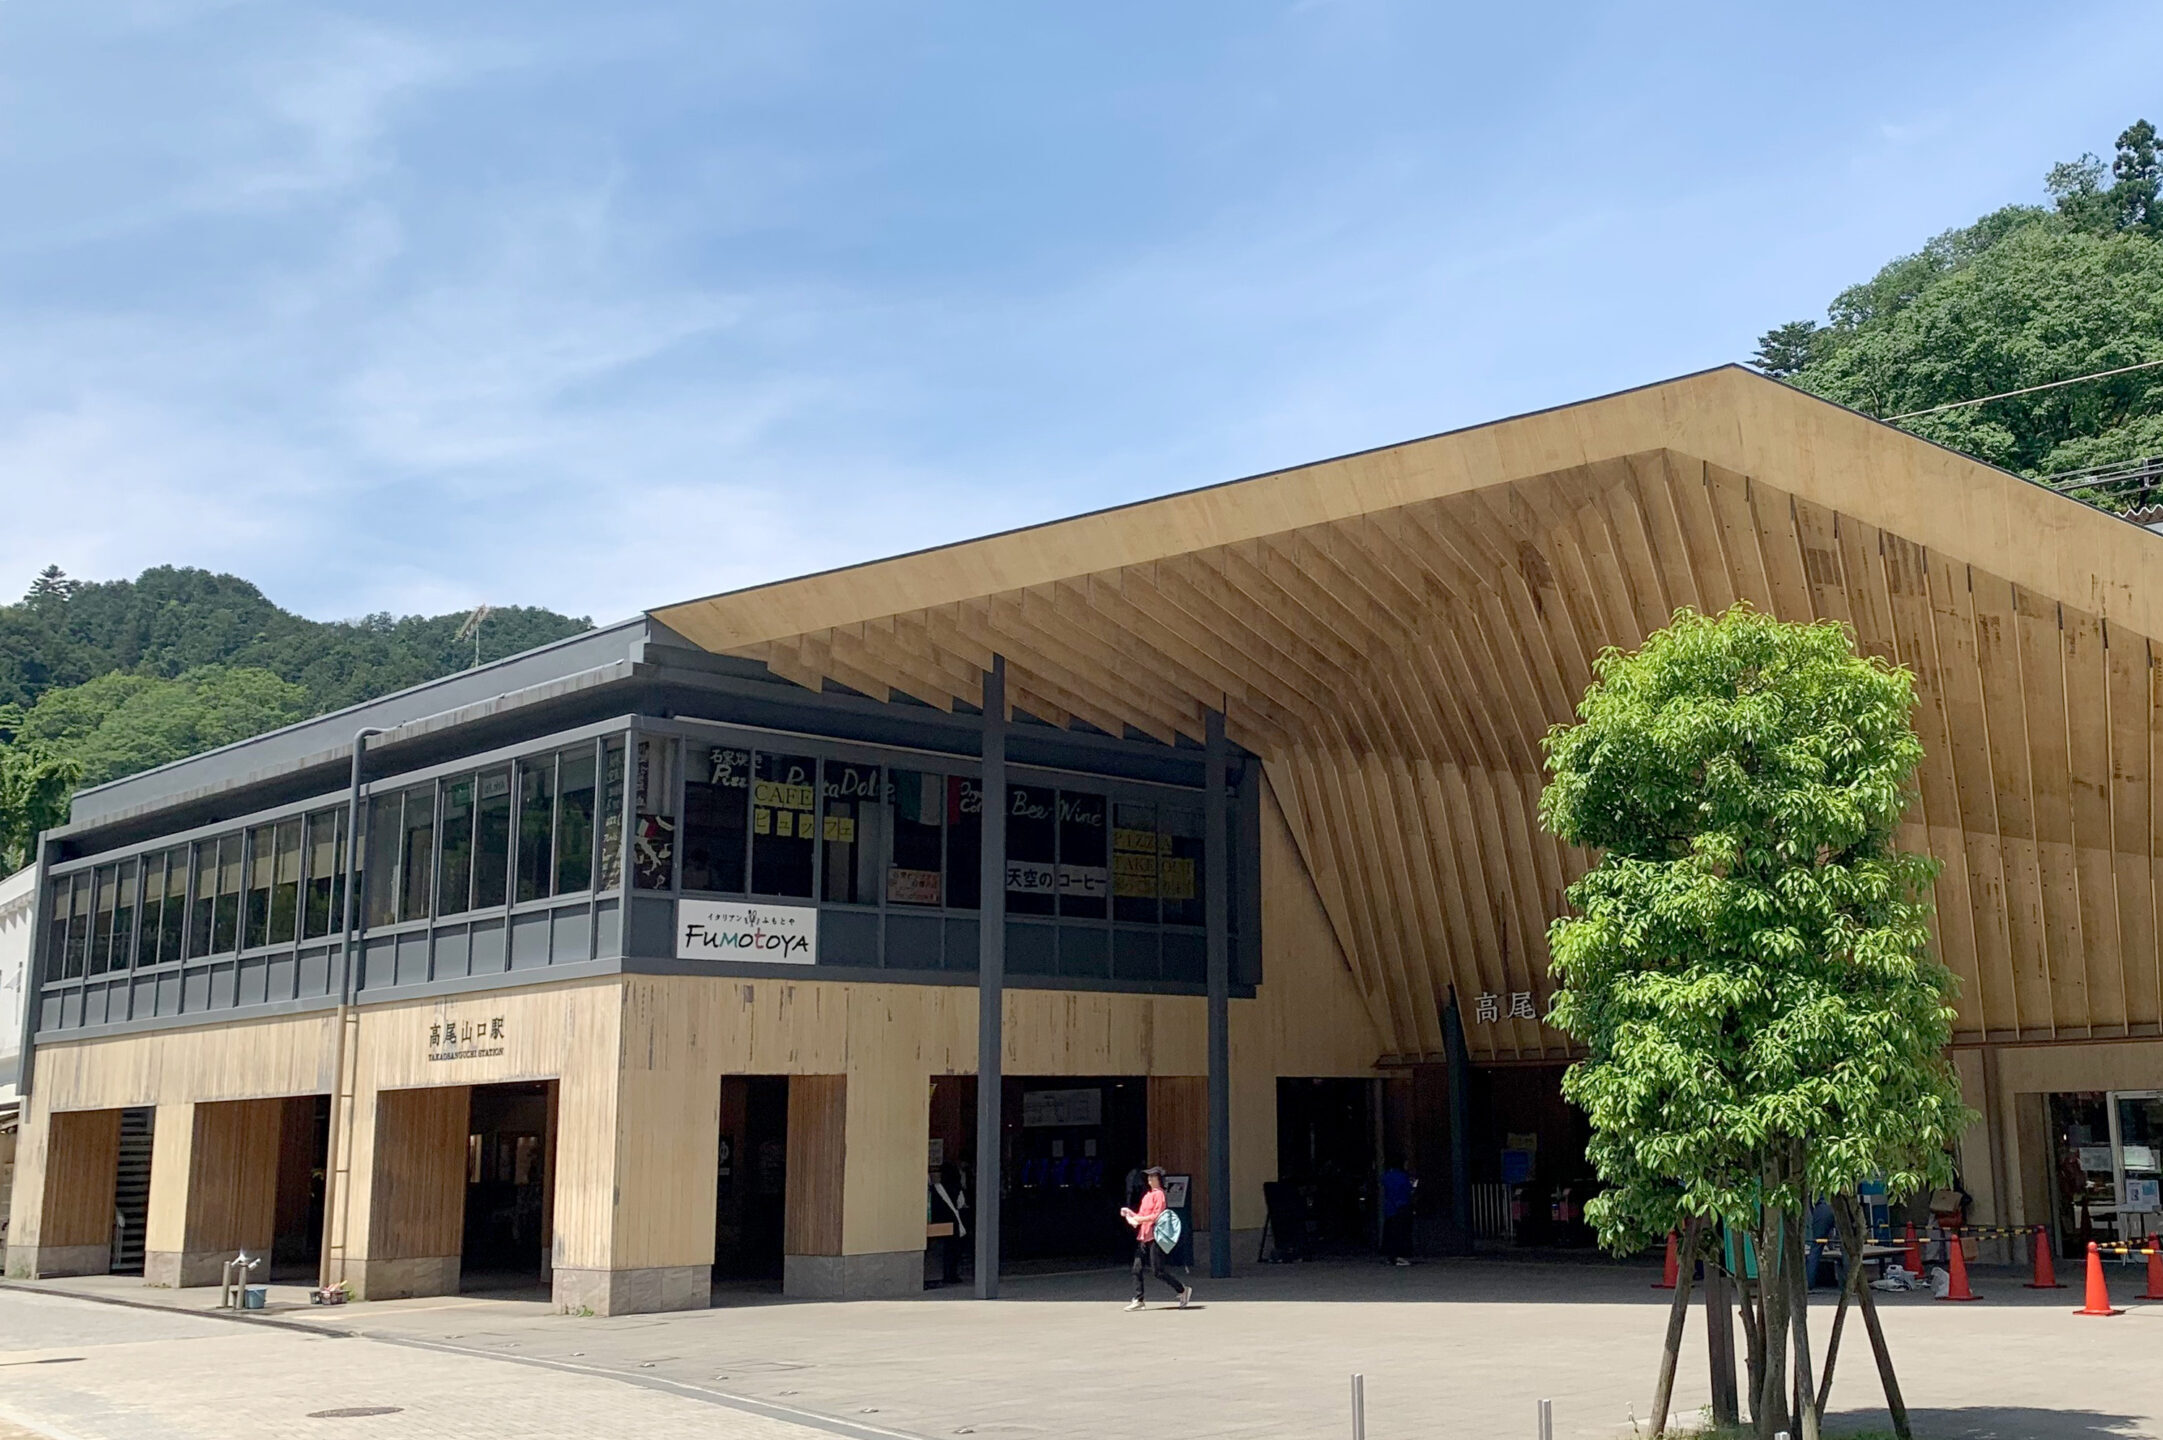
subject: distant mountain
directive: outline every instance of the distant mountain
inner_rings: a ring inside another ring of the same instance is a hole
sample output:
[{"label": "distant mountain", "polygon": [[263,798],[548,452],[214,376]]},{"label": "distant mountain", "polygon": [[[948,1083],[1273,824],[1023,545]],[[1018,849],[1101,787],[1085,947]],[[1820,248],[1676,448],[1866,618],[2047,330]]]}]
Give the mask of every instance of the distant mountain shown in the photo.
[{"label": "distant mountain", "polygon": [[[470,667],[476,660],[474,637],[457,638],[467,614],[393,617],[386,612],[339,623],[310,620],[280,608],[244,579],[192,568],[154,567],[132,581],[82,582],[49,566],[18,605],[0,606],[0,747],[40,747],[81,764],[83,784],[95,784]],[[483,663],[592,628],[592,620],[529,607],[491,609],[479,628],[478,656]]]}]

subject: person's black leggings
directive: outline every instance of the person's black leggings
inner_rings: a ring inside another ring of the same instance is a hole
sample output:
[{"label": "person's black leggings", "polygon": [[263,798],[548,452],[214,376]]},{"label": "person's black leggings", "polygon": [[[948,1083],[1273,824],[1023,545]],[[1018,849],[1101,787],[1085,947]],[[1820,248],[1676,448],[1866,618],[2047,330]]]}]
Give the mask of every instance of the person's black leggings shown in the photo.
[{"label": "person's black leggings", "polygon": [[1144,1299],[1145,1272],[1151,1273],[1178,1294],[1184,1294],[1186,1287],[1166,1272],[1165,1265],[1165,1253],[1153,1240],[1137,1241],[1131,1268],[1133,1283],[1133,1298],[1137,1301]]}]

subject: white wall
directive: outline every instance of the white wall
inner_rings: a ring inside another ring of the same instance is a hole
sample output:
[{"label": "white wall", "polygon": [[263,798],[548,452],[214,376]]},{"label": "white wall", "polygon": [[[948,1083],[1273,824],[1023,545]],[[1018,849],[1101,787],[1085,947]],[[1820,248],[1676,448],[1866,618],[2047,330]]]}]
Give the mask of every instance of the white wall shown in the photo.
[{"label": "white wall", "polygon": [[28,968],[32,947],[32,906],[36,869],[28,867],[0,882],[0,1114],[13,1107],[18,1095],[16,1080],[20,1065],[21,1033],[28,982]]}]

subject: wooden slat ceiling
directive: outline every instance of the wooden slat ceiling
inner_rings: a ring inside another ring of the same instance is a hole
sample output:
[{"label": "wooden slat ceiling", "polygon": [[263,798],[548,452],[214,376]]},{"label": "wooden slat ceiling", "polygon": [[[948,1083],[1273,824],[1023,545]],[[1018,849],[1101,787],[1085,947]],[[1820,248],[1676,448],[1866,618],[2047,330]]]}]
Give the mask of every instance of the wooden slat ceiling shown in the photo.
[{"label": "wooden slat ceiling", "polygon": [[[1199,741],[1208,709],[1222,705],[1230,737],[1259,756],[1373,1015],[1401,1059],[1441,1054],[1440,1004],[1452,984],[1466,1000],[1471,1048],[1485,1061],[1562,1059],[1564,1036],[1510,1013],[1513,995],[1548,1005],[1546,927],[1590,857],[1541,833],[1539,736],[1569,715],[1603,646],[1633,647],[1681,605],[1716,610],[1741,597],[1782,618],[1843,620],[1864,649],[1912,668],[1923,696],[1917,722],[1927,752],[1907,842],[1939,856],[1937,945],[1962,982],[1962,1042],[2157,1035],[2163,1004],[2155,941],[2163,811],[2151,798],[2163,703],[2152,636],[2163,630],[2162,538],[1743,371],[1727,369],[1546,413],[1049,526],[654,612],[680,634],[814,688],[829,680],[878,697],[894,691],[944,708],[976,698],[992,655],[1006,656],[1011,704],[1045,721]],[[1471,997],[1500,996],[1498,1019],[1479,1020]]]}]

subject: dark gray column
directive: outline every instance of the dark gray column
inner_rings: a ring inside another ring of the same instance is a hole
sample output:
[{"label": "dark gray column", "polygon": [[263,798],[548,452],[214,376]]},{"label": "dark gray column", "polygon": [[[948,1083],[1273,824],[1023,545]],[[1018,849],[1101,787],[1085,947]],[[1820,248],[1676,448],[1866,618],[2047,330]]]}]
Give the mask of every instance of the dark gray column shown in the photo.
[{"label": "dark gray column", "polygon": [[977,1135],[974,1207],[975,1239],[975,1294],[980,1300],[998,1297],[1002,1163],[1003,999],[1005,931],[1005,820],[1008,807],[1006,776],[1006,712],[1003,657],[995,656],[983,679],[983,720],[982,735],[979,990],[979,1045],[977,1095]]},{"label": "dark gray column", "polygon": [[1209,1117],[1207,1155],[1210,1200],[1210,1275],[1218,1279],[1231,1274],[1231,1191],[1228,1003],[1229,995],[1229,828],[1227,824],[1227,748],[1222,710],[1209,713],[1206,732],[1204,878],[1208,1035],[1208,1097]]},{"label": "dark gray column", "polygon": [[1456,1254],[1470,1255],[1474,1252],[1469,1131],[1469,1091],[1471,1068],[1456,989],[1451,985],[1443,1017],[1448,1079],[1452,1218],[1452,1246]]}]

